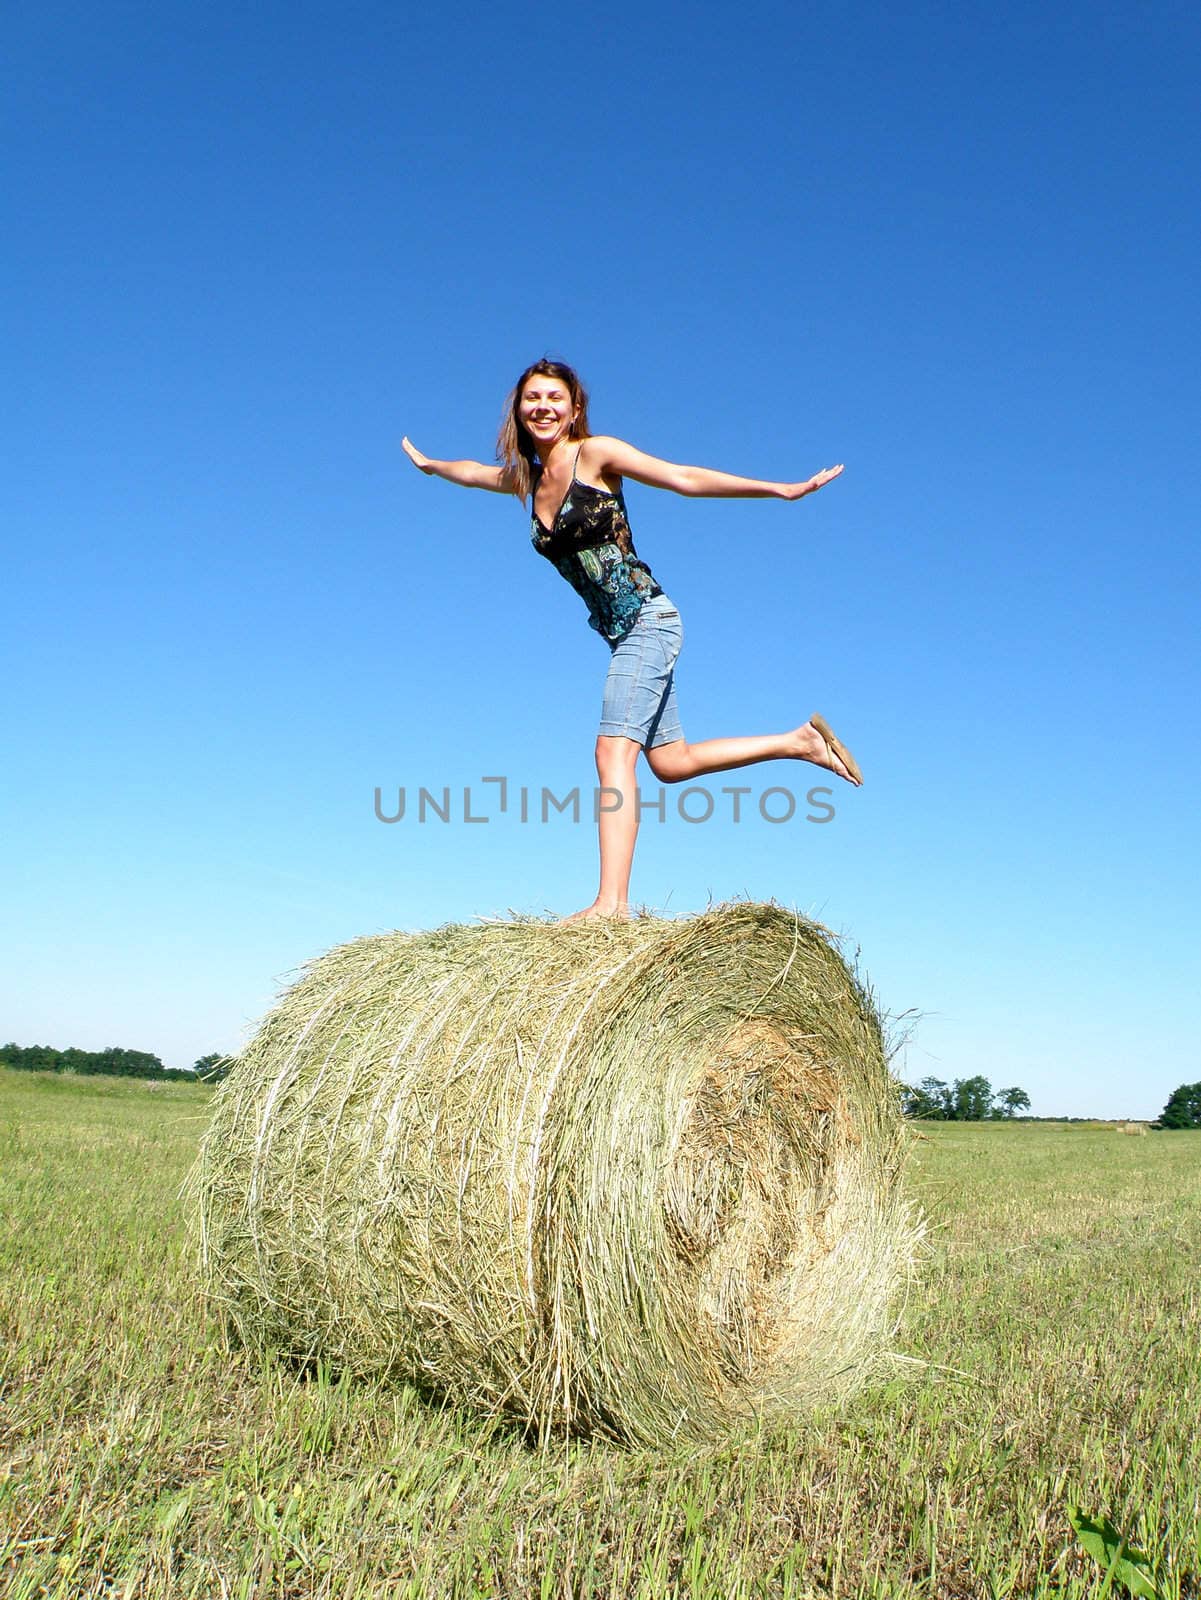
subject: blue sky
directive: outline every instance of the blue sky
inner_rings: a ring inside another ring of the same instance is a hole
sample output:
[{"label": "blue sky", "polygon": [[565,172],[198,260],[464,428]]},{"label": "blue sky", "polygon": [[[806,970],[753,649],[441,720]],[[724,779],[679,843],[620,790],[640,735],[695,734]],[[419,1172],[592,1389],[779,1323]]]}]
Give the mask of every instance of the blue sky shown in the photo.
[{"label": "blue sky", "polygon": [[[797,906],[844,934],[887,1010],[922,1012],[902,1070],[1025,1086],[1039,1114],[1155,1115],[1174,1086],[1201,1076],[1187,998],[1197,988],[1197,154],[1201,23],[1185,5],[788,6],[426,10],[395,6],[49,4],[7,17],[4,145],[13,216],[3,276],[10,460],[0,492],[7,553],[4,1038],[155,1050],[172,1066],[239,1044],[292,970],[333,943],[382,929],[582,906],[596,890],[592,823],[379,824],[373,790],[476,787],[484,774],[559,793],[595,782],[592,749],[607,655],[570,588],[532,552],[520,506],[421,477],[398,451],[402,432],[431,455],[490,458],[503,395],[526,362],[548,351],[577,364],[593,392],[593,426],[667,458],[785,479],[843,460],[843,479],[803,503],[692,501],[631,485],[634,538],[685,620],[677,684],[687,737],[775,730],[823,710],[864,765],[863,791],[839,790],[833,823],[685,822],[644,820],[632,893],[672,916],[743,894]],[[716,779],[799,794],[817,774],[777,763]]]}]

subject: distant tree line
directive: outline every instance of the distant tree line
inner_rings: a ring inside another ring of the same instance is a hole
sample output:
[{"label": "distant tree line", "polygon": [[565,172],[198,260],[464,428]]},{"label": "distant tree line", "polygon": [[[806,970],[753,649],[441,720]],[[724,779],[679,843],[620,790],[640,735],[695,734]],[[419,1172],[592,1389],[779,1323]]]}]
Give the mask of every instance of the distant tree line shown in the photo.
[{"label": "distant tree line", "polygon": [[[1015,1087],[994,1093],[988,1080],[981,1075],[948,1084],[932,1077],[925,1078],[916,1086],[902,1085],[902,1103],[906,1116],[922,1120],[973,1121],[1012,1118],[1029,1109],[1031,1101],[1023,1089]],[[1201,1129],[1201,1082],[1182,1085],[1172,1092],[1160,1117],[1150,1125],[1155,1130]]]},{"label": "distant tree line", "polygon": [[46,1072],[70,1072],[161,1080],[195,1082],[198,1075],[213,1082],[226,1075],[230,1064],[224,1056],[212,1055],[200,1058],[192,1071],[167,1068],[155,1054],[111,1046],[99,1051],[87,1051],[73,1047],[61,1051],[49,1046],[25,1046],[9,1043],[0,1047],[0,1064],[19,1070]]},{"label": "distant tree line", "polygon": [[1031,1102],[1024,1089],[1014,1087],[994,1092],[988,1079],[979,1075],[947,1084],[933,1077],[924,1078],[917,1086],[903,1085],[903,1110],[908,1117],[924,1120],[972,1121],[1014,1118],[1020,1111],[1029,1110]]}]

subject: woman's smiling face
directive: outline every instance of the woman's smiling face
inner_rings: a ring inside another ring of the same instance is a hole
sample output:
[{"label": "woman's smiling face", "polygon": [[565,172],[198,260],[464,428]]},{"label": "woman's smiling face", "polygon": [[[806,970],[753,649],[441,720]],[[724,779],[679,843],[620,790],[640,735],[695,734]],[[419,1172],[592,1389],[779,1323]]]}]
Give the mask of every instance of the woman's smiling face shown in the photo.
[{"label": "woman's smiling face", "polygon": [[534,374],[525,382],[519,404],[519,420],[533,441],[542,459],[559,439],[568,437],[577,412],[568,386],[562,379],[543,374]]}]

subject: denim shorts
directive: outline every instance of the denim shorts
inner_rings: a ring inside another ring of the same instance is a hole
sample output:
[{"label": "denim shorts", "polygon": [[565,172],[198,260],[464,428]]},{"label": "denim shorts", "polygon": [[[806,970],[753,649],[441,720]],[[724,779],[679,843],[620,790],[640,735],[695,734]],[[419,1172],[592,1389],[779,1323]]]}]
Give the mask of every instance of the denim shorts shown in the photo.
[{"label": "denim shorts", "polygon": [[610,646],[612,654],[604,691],[600,735],[626,737],[649,749],[683,738],[674,688],[674,667],[684,639],[679,612],[665,594],[644,601],[633,626],[621,640]]}]

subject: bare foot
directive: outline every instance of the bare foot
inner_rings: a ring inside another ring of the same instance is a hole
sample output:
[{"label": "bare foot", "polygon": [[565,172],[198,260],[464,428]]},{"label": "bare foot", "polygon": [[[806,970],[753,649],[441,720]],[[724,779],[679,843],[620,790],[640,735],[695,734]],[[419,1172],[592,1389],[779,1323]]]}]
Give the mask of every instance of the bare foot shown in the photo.
[{"label": "bare foot", "polygon": [[862,777],[851,770],[837,750],[841,747],[849,755],[825,722],[815,714],[815,718],[794,730],[793,737],[796,742],[796,757],[831,771],[855,787],[862,786]]},{"label": "bare foot", "polygon": [[630,908],[626,901],[615,906],[602,903],[599,899],[590,906],[568,916],[559,919],[559,925],[574,923],[602,918],[611,918],[619,920],[630,920]]}]

